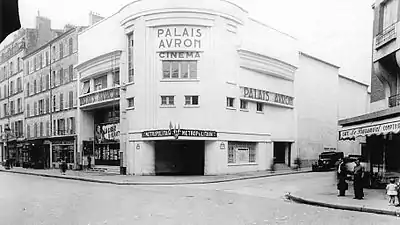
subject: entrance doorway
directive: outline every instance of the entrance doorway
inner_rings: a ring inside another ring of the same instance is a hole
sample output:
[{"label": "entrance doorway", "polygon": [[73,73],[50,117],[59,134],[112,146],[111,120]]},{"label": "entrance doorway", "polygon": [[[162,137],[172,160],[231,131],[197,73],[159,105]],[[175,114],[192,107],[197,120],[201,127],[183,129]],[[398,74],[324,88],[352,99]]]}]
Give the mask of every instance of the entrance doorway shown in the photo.
[{"label": "entrance doorway", "polygon": [[273,155],[275,159],[274,158],[274,163],[279,164],[285,164],[288,166],[290,166],[291,158],[290,159],[291,151],[291,143],[289,142],[274,142],[273,147]]},{"label": "entrance doorway", "polygon": [[178,141],[156,141],[155,146],[155,171],[156,175],[204,175],[204,154],[205,141]]}]

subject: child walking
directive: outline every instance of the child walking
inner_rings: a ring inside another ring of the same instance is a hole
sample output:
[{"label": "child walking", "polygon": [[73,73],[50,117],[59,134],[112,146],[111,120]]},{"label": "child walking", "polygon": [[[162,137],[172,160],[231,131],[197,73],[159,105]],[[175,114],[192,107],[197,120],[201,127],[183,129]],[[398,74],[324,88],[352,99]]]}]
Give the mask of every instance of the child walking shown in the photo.
[{"label": "child walking", "polygon": [[391,178],[389,183],[386,188],[387,192],[387,194],[389,197],[389,206],[394,206],[396,202],[396,197],[398,193],[398,189],[396,184],[395,183],[395,179],[393,178]]}]

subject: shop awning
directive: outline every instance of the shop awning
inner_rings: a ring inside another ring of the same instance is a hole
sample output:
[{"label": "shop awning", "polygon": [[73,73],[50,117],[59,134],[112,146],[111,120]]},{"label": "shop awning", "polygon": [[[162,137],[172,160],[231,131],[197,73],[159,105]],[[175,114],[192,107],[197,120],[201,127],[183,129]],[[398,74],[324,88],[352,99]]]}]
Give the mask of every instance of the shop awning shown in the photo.
[{"label": "shop awning", "polygon": [[368,122],[356,125],[350,126],[344,126],[339,132],[339,140],[344,140],[353,139],[357,137],[365,136],[378,135],[382,135],[392,133],[399,133],[400,131],[400,117],[395,117],[397,118],[392,118],[378,121]]}]

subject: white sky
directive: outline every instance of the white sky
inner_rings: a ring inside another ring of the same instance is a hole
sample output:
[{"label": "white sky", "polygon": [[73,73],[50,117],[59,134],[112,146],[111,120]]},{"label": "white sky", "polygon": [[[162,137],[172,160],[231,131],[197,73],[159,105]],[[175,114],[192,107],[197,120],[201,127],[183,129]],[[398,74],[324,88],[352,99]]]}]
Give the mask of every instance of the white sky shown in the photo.
[{"label": "white sky", "polygon": [[[295,37],[301,41],[304,51],[340,66],[342,74],[369,84],[370,83],[372,40],[372,23],[373,19],[372,0],[230,0],[248,11],[251,17]],[[52,22],[52,28],[63,28],[66,23],[71,23],[77,25],[87,25],[90,11],[96,12],[103,16],[109,16],[133,0],[114,0],[110,1],[100,0],[19,0],[21,22],[23,27],[34,27],[35,19],[39,9],[40,15],[50,18]],[[202,1],[200,0],[187,0],[191,1]]]}]

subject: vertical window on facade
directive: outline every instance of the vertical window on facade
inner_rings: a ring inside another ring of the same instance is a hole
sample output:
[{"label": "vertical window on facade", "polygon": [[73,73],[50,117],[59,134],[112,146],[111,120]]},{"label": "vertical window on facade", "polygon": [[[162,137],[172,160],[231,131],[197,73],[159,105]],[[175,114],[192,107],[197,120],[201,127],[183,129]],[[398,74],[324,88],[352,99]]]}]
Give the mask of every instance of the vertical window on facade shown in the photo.
[{"label": "vertical window on facade", "polygon": [[34,70],[32,71],[36,71],[37,67],[37,60],[35,56],[33,59],[33,65],[34,63],[33,67],[34,65]]},{"label": "vertical window on facade", "polygon": [[34,116],[38,115],[37,114],[37,102],[34,102]]},{"label": "vertical window on facade", "polygon": [[133,108],[134,106],[134,97],[130,98],[127,99],[128,104],[128,108]]},{"label": "vertical window on facade", "polygon": [[90,81],[86,81],[83,83],[83,87],[82,94],[85,94],[90,93]]},{"label": "vertical window on facade", "polygon": [[19,56],[17,59],[17,72],[19,72],[21,67],[20,62],[21,60]]},{"label": "vertical window on facade", "polygon": [[50,125],[49,121],[46,121],[46,136],[50,136]]},{"label": "vertical window on facade", "polygon": [[34,137],[37,137],[38,136],[38,132],[37,123],[35,123],[34,126]]},{"label": "vertical window on facade", "polygon": [[45,75],[45,88],[44,86],[45,90],[49,89],[49,75],[47,75],[49,74]]},{"label": "vertical window on facade", "polygon": [[30,107],[29,103],[26,105],[26,109],[27,117],[30,117]]},{"label": "vertical window on facade", "polygon": [[58,135],[65,135],[65,119],[60,119],[57,121],[58,129]]},{"label": "vertical window on facade", "polygon": [[17,101],[17,112],[20,113],[22,112],[22,102],[21,98],[18,98]]},{"label": "vertical window on facade", "polygon": [[234,101],[235,99],[231,97],[227,97],[227,107],[234,108],[235,106],[234,105]]},{"label": "vertical window on facade", "polygon": [[43,66],[43,55],[42,54],[43,53],[39,54],[38,59],[39,57],[39,68],[42,68]]},{"label": "vertical window on facade", "polygon": [[68,68],[68,70],[69,80],[72,81],[74,76],[73,69],[73,65],[70,65]]},{"label": "vertical window on facade", "polygon": [[54,87],[55,87],[56,76],[56,72],[54,69],[52,72],[51,82],[51,86]]},{"label": "vertical window on facade", "polygon": [[17,79],[17,91],[18,93],[22,92],[22,82],[20,77],[18,78]]},{"label": "vertical window on facade", "polygon": [[174,96],[161,96],[161,105],[166,106],[173,106],[174,104]]},{"label": "vertical window on facade", "polygon": [[197,79],[197,61],[163,61],[162,64],[163,74],[163,78],[166,79]]},{"label": "vertical window on facade", "polygon": [[34,88],[34,94],[38,93],[37,92],[37,82],[35,78],[34,82],[34,86],[33,84]]},{"label": "vertical window on facade", "polygon": [[74,117],[70,117],[69,120],[69,125],[70,123],[69,129],[69,133],[71,134],[75,134],[75,119]]},{"label": "vertical window on facade", "polygon": [[8,95],[7,85],[4,85],[4,97],[7,97]]},{"label": "vertical window on facade", "polygon": [[60,93],[60,110],[63,110],[64,109],[63,100],[63,93]]},{"label": "vertical window on facade", "polygon": [[3,107],[4,115],[7,116],[8,116],[8,112],[7,103],[5,103],[4,105],[3,103]]},{"label": "vertical window on facade", "polygon": [[56,128],[57,125],[56,120],[53,120],[53,135],[57,135],[57,128],[56,130],[57,126]]},{"label": "vertical window on facade", "polygon": [[236,163],[236,154],[235,154],[236,152],[233,145],[228,145],[228,163]]},{"label": "vertical window on facade", "polygon": [[72,54],[73,52],[73,39],[71,38],[70,37],[68,42],[69,46],[69,54]]},{"label": "vertical window on facade", "polygon": [[52,48],[52,61],[54,62],[56,59],[56,48],[54,45]]},{"label": "vertical window on facade", "polygon": [[10,89],[9,87],[10,91],[10,95],[13,95],[14,93],[14,83],[12,80],[10,83]]},{"label": "vertical window on facade", "polygon": [[49,98],[46,98],[46,104],[45,102],[46,106],[45,111],[47,113],[49,113],[50,103]]},{"label": "vertical window on facade", "polygon": [[69,108],[73,108],[73,101],[74,103],[73,95],[73,91],[69,91]]},{"label": "vertical window on facade", "polygon": [[11,115],[13,115],[15,114],[15,106],[14,101],[11,101],[10,104],[10,109],[11,113],[10,111]]},{"label": "vertical window on facade", "polygon": [[39,86],[39,90],[40,92],[43,91],[43,80],[42,75],[40,75]]},{"label": "vertical window on facade", "polygon": [[39,101],[39,115],[45,114],[44,113],[44,100],[42,99],[40,100]]},{"label": "vertical window on facade", "polygon": [[45,53],[45,65],[48,66],[49,64],[49,53],[47,50]]},{"label": "vertical window on facade", "polygon": [[128,35],[128,82],[133,82],[134,80],[134,44],[133,33],[132,33]]},{"label": "vertical window on facade", "polygon": [[383,10],[383,15],[382,26],[383,30],[388,27],[392,25],[398,21],[398,4],[399,4],[397,0],[388,0],[382,4]]},{"label": "vertical window on facade", "polygon": [[240,100],[240,109],[242,109],[247,110],[248,108],[248,101],[244,100]]},{"label": "vertical window on facade", "polygon": [[97,77],[94,81],[95,88],[95,91],[100,90],[106,88],[107,88],[107,75],[103,75],[105,76],[102,76],[98,78]]},{"label": "vertical window on facade", "polygon": [[44,127],[43,126],[43,122],[40,122],[40,129],[39,127],[40,133],[40,137],[44,136],[43,135],[43,131]]},{"label": "vertical window on facade", "polygon": [[12,76],[14,72],[13,69],[13,62],[10,62],[10,76]]},{"label": "vertical window on facade", "polygon": [[257,107],[256,105],[257,109],[257,112],[263,112],[263,104],[261,103],[257,103]]},{"label": "vertical window on facade", "polygon": [[29,96],[30,94],[30,88],[29,81],[26,85],[26,96]]},{"label": "vertical window on facade", "polygon": [[62,48],[64,47],[62,41],[59,45],[60,59],[63,58],[64,55],[63,52],[64,49]]},{"label": "vertical window on facade", "polygon": [[31,134],[30,130],[30,126],[31,125],[27,124],[27,137],[29,138],[31,137],[30,133]]},{"label": "vertical window on facade", "polygon": [[57,111],[56,110],[56,95],[53,95],[53,112]]},{"label": "vertical window on facade", "polygon": [[115,71],[117,72],[113,72],[113,86],[117,86],[120,85],[120,75],[119,71]]},{"label": "vertical window on facade", "polygon": [[185,96],[185,105],[199,105],[199,96]]},{"label": "vertical window on facade", "polygon": [[64,75],[64,70],[61,68],[59,71],[59,81],[60,85],[63,85]]}]

